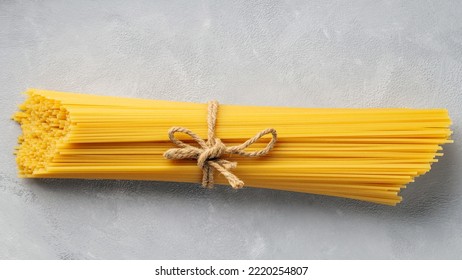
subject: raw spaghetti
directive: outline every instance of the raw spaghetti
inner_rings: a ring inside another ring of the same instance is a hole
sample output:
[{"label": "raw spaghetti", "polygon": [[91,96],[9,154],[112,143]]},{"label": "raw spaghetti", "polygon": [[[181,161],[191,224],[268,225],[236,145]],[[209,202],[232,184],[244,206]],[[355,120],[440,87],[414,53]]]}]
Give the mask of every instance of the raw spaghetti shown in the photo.
[{"label": "raw spaghetti", "polygon": [[[402,200],[398,192],[418,176],[429,171],[437,156],[442,156],[442,144],[451,143],[450,119],[446,109],[419,109],[397,108],[365,109],[295,108],[219,105],[215,135],[228,146],[238,145],[269,126],[278,131],[278,141],[270,153],[262,157],[255,158],[230,155],[229,159],[239,164],[231,171],[250,187],[265,188],[342,197],[383,204],[394,205]],[[168,137],[168,130],[174,126],[187,127],[203,139],[207,139],[207,104],[114,97],[31,89],[26,92],[28,97],[13,118],[21,124],[22,132],[16,152],[19,176],[27,178],[68,178],[150,180],[187,182],[201,182],[202,170],[191,160],[168,160],[163,157],[164,152],[174,147]],[[268,143],[270,136],[266,136],[245,150],[252,151],[263,149]],[[177,138],[191,145],[197,145],[187,135],[177,134]],[[228,184],[226,179],[215,171],[215,183]]]}]

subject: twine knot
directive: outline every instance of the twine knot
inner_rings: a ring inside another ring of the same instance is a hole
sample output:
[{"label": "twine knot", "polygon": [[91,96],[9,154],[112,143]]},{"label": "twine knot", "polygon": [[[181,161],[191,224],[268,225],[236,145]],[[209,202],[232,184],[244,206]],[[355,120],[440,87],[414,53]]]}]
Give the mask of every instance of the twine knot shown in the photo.
[{"label": "twine knot", "polygon": [[[179,147],[170,149],[165,152],[163,156],[167,159],[173,160],[188,159],[196,159],[198,167],[203,171],[202,185],[207,188],[213,187],[214,183],[213,169],[218,170],[228,181],[232,188],[238,189],[244,187],[244,182],[242,181],[229,170],[237,167],[237,162],[227,160],[220,157],[227,155],[235,154],[247,157],[259,157],[268,154],[275,144],[277,140],[277,133],[275,129],[271,128],[265,129],[258,133],[253,137],[241,144],[236,146],[226,146],[220,139],[215,137],[215,130],[218,108],[218,101],[210,101],[208,104],[208,114],[207,118],[208,128],[208,138],[206,142],[196,134],[187,128],[181,127],[172,127],[168,133],[170,141]],[[257,141],[266,134],[271,134],[272,138],[265,148],[251,152],[246,152],[245,149]],[[194,146],[187,144],[176,138],[174,134],[180,132],[189,135],[193,140],[199,144],[199,147]]]}]

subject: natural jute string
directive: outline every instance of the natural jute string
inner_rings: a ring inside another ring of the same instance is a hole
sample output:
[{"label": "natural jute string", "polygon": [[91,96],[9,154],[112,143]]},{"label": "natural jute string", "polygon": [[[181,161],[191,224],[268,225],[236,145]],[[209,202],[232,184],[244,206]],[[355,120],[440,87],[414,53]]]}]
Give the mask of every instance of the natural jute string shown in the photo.
[{"label": "natural jute string", "polygon": [[[277,133],[275,129],[271,128],[263,130],[240,145],[226,147],[220,139],[215,137],[215,129],[219,102],[211,100],[208,104],[208,114],[207,118],[208,130],[208,138],[206,142],[190,130],[183,127],[171,127],[168,133],[170,141],[181,148],[173,148],[166,151],[163,156],[167,159],[175,160],[184,159],[197,159],[197,164],[203,171],[202,185],[207,188],[212,188],[214,184],[213,167],[223,174],[233,188],[237,189],[244,187],[244,182],[228,170],[237,167],[236,162],[226,160],[221,158],[224,155],[228,155],[235,154],[247,157],[259,157],[268,154],[275,144],[277,140]],[[261,137],[271,133],[272,138],[265,148],[257,151],[249,152],[243,151],[248,147],[260,139]],[[200,147],[191,146],[174,137],[175,132],[180,132],[189,135],[192,139],[198,143]]]}]

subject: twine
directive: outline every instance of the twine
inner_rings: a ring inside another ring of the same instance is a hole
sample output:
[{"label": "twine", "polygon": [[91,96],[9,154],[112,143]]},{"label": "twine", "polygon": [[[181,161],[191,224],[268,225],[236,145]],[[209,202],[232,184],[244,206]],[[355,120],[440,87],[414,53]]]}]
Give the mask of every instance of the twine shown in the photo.
[{"label": "twine", "polygon": [[[265,129],[258,133],[253,137],[241,144],[236,146],[225,146],[220,139],[215,137],[215,131],[218,108],[219,105],[217,101],[210,101],[208,104],[208,114],[207,118],[208,130],[208,138],[206,142],[190,130],[183,127],[174,127],[170,128],[168,135],[171,142],[181,148],[173,148],[166,151],[163,155],[166,159],[174,160],[187,159],[196,159],[198,167],[202,169],[203,176],[202,179],[202,186],[208,188],[212,188],[214,184],[214,169],[218,170],[228,181],[232,188],[237,189],[244,187],[244,182],[229,170],[237,167],[237,162],[227,160],[220,158],[224,155],[230,155],[235,154],[246,157],[258,157],[266,155],[274,146],[277,140],[277,133],[275,129],[271,128]],[[272,138],[265,148],[251,152],[246,152],[245,149],[257,141],[263,136],[271,133]],[[189,135],[194,141],[198,143],[200,147],[193,146],[185,143],[177,139],[174,134],[180,132]]]}]

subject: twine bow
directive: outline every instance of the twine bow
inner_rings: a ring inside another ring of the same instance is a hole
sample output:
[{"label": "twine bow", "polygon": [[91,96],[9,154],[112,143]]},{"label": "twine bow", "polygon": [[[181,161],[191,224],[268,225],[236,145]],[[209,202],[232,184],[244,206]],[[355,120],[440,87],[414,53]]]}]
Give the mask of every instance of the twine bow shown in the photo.
[{"label": "twine bow", "polygon": [[[169,130],[168,135],[171,142],[179,147],[170,149],[165,152],[163,156],[167,159],[175,160],[184,159],[196,159],[198,167],[202,169],[203,175],[202,182],[202,186],[209,188],[213,187],[214,183],[213,168],[219,171],[228,181],[232,188],[236,189],[244,187],[244,182],[231,172],[230,169],[235,168],[238,163],[220,158],[224,155],[228,155],[235,154],[246,157],[259,157],[268,154],[275,144],[277,140],[277,133],[275,129],[271,128],[265,129],[258,133],[253,137],[241,144],[236,146],[225,146],[220,139],[215,137],[215,130],[218,107],[218,101],[210,101],[208,104],[208,114],[207,118],[208,128],[208,138],[206,142],[196,134],[187,128],[181,127],[173,127]],[[272,138],[265,148],[251,152],[246,152],[245,149],[257,141],[266,134],[271,134]],[[194,141],[198,143],[200,147],[193,146],[185,143],[177,139],[174,134],[178,132],[185,133],[191,137]]]}]

